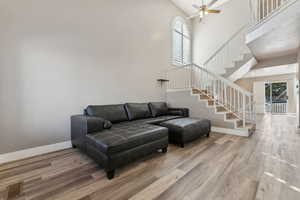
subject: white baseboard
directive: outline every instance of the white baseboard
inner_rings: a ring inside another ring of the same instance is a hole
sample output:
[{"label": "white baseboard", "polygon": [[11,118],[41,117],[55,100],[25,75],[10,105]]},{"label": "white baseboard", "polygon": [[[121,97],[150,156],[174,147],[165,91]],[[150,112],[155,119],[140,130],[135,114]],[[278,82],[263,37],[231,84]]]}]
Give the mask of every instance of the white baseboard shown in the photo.
[{"label": "white baseboard", "polygon": [[0,164],[2,164],[14,161],[28,158],[44,154],[69,148],[71,148],[71,141],[65,141],[67,142],[63,142],[49,145],[41,146],[23,150],[18,151],[4,154],[0,154]]},{"label": "white baseboard", "polygon": [[213,126],[211,129],[212,132],[222,133],[227,134],[241,136],[245,137],[249,137],[249,133],[247,129],[243,130],[245,129],[231,129],[227,128],[215,127]]},{"label": "white baseboard", "polygon": [[[41,146],[23,150],[18,151],[4,154],[0,154],[0,165],[6,163],[19,160],[28,158],[40,155],[57,151],[67,149],[72,147],[71,141],[65,141],[67,142],[63,142],[49,145]],[[212,127],[212,132],[214,132],[228,134],[247,137],[249,136],[247,130],[232,129],[216,127]]]},{"label": "white baseboard", "polygon": [[192,91],[192,89],[190,88],[184,88],[180,89],[167,89],[167,92],[177,92],[188,91]]}]

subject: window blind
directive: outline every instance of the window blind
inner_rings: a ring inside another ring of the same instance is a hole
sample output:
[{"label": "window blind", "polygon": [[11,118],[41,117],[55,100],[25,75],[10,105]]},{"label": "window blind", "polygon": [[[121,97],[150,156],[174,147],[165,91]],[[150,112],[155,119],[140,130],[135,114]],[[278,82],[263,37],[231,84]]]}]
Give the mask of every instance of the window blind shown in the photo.
[{"label": "window blind", "polygon": [[191,41],[188,29],[186,25],[180,20],[176,20],[173,27],[173,60],[173,64],[178,65],[183,65],[190,64],[191,62]]}]

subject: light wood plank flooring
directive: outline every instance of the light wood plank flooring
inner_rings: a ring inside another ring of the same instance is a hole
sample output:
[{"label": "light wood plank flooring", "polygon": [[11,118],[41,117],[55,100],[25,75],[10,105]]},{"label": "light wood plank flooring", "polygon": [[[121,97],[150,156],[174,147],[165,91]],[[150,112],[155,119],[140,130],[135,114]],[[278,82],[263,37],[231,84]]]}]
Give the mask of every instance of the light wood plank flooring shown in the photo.
[{"label": "light wood plank flooring", "polygon": [[257,131],[249,138],[218,134],[214,134],[209,138],[204,138],[188,145],[184,149],[171,145],[167,154],[158,153],[116,171],[116,176],[112,181],[107,180],[104,172],[90,159],[76,150],[70,149],[16,162],[0,165],[0,199],[18,199],[22,200],[33,199],[91,200],[155,199],[218,200],[248,200],[252,199],[263,200],[300,200],[300,136],[295,130],[296,118],[292,116],[276,116],[266,115],[258,117]]}]

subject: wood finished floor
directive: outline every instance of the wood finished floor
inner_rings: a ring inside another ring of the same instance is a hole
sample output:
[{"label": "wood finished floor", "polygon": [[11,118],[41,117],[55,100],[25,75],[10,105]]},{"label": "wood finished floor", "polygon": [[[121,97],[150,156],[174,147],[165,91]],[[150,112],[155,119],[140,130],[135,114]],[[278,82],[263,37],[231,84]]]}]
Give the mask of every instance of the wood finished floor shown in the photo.
[{"label": "wood finished floor", "polygon": [[218,134],[214,134],[209,138],[204,138],[188,145],[184,149],[171,145],[167,154],[157,153],[141,161],[137,162],[117,171],[116,177],[110,181],[106,179],[104,171],[98,167],[92,160],[75,150],[70,149],[3,165],[0,165],[0,199],[18,199],[22,200],[33,199],[96,200],[150,199],[223,200],[248,200],[252,199],[263,200],[300,200],[300,135],[295,131],[296,118],[289,116],[274,116],[266,115],[258,118],[257,132],[249,138]]}]

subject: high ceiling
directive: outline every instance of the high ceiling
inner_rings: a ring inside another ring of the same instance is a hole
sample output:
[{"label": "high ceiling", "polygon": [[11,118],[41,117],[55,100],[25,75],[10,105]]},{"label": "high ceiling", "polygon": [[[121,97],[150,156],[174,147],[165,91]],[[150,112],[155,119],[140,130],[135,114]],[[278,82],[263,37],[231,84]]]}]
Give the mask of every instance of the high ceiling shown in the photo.
[{"label": "high ceiling", "polygon": [[[202,4],[202,0],[171,0],[175,5],[181,9],[188,15],[192,15],[196,13],[197,11],[196,9],[192,7],[193,4],[201,6]],[[216,1],[211,8],[215,8],[230,0],[203,0],[205,5],[210,4],[212,1]]]}]

